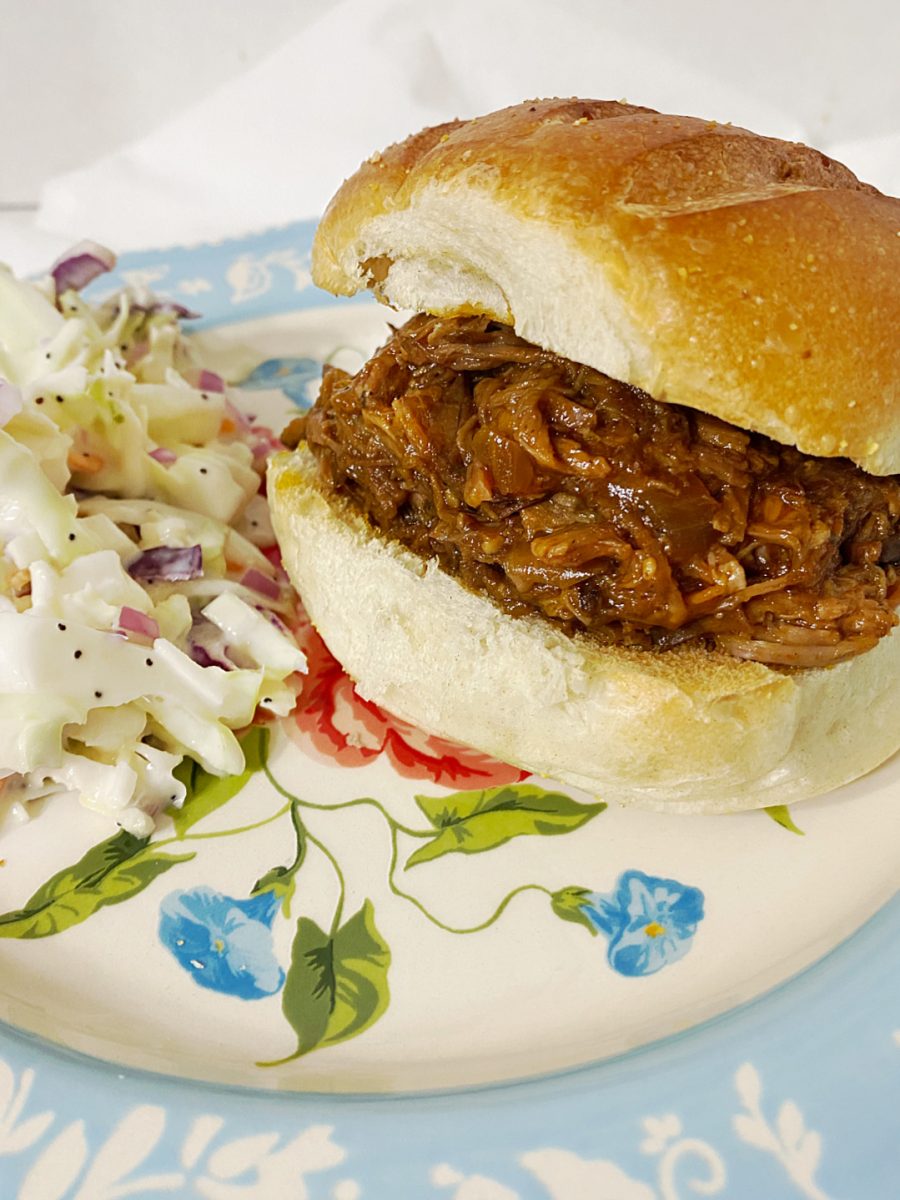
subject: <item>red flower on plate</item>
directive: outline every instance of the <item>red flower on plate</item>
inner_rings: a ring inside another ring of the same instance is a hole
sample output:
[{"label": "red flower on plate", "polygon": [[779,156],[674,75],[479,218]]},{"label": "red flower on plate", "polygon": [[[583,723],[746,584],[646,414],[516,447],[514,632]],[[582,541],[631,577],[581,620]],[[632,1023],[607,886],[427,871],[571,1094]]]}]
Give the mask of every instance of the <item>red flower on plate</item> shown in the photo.
[{"label": "red flower on plate", "polygon": [[297,726],[317,751],[348,767],[362,766],[385,753],[399,774],[413,779],[428,779],[440,784],[470,783],[474,786],[496,786],[525,779],[528,773],[451,741],[426,734],[359,696],[354,685],[317,633],[303,612],[294,630],[297,640],[308,659],[308,673],[302,677],[302,687],[294,714]]}]

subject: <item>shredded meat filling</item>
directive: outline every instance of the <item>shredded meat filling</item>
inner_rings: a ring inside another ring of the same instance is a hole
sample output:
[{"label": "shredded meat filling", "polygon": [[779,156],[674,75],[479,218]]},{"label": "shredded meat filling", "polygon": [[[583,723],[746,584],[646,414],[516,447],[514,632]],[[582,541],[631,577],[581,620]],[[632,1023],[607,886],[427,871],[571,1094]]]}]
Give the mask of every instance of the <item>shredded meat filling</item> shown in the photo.
[{"label": "shredded meat filling", "polygon": [[481,317],[443,319],[419,315],[400,328],[355,377],[327,367],[320,395],[303,431],[328,489],[351,500],[375,528],[429,559],[512,615],[537,612],[569,631],[585,631],[601,642],[662,649],[699,638],[739,657],[790,667],[822,666],[869,649],[895,625],[900,594],[900,477],[872,478],[847,460],[814,458],[696,411],[661,403],[631,387],[527,343],[505,326]]}]

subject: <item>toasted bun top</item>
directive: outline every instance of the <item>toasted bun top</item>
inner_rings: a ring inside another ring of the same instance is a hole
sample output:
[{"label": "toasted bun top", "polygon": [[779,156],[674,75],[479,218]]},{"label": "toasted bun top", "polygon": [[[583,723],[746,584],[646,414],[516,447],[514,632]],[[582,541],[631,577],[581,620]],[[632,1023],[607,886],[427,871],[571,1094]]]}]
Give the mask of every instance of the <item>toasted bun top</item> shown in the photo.
[{"label": "toasted bun top", "polygon": [[372,157],[340,188],[321,222],[313,248],[313,277],[320,286],[342,295],[370,287],[390,305],[450,316],[482,311],[512,325],[522,337],[669,401],[697,408],[815,455],[848,457],[873,474],[900,473],[900,201],[883,195],[816,150],[705,120],[669,115],[622,103],[573,99],[529,102],[480,118],[432,127]]}]

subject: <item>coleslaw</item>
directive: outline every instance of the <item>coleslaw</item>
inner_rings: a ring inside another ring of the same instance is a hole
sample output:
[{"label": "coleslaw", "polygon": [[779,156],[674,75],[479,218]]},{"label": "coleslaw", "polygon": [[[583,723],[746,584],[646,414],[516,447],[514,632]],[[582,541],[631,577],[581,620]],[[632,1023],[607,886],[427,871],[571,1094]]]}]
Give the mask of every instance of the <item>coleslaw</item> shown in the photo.
[{"label": "coleslaw", "polygon": [[161,809],[182,803],[186,790],[173,771],[187,755],[218,776],[240,773],[245,759],[235,732],[268,714],[287,715],[295,701],[294,673],[305,670],[305,660],[288,627],[295,600],[285,577],[268,553],[275,544],[262,487],[264,464],[275,439],[236,408],[221,378],[195,364],[178,322],[188,311],[132,290],[92,305],[77,290],[116,261],[109,251],[85,242],[60,260],[44,282],[24,282],[0,266],[0,790],[21,816],[33,799],[68,790],[136,836],[148,836]]}]

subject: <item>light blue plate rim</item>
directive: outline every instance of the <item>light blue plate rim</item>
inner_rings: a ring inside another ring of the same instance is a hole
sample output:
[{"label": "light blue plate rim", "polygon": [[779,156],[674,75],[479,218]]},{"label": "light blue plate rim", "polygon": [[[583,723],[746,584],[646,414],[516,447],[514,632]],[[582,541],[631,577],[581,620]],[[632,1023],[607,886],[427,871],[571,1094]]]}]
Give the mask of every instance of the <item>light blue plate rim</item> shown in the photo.
[{"label": "light blue plate rim", "polygon": [[[197,1195],[274,1200],[286,1179],[296,1180],[297,1195],[334,1200],[440,1200],[674,1200],[691,1195],[721,1195],[733,1200],[897,1200],[900,1159],[900,898],[894,899],[849,940],[793,980],[725,1015],[610,1061],[527,1082],[417,1096],[282,1094],[193,1082],[105,1064],[0,1024],[0,1180],[3,1197],[28,1197],[44,1161],[80,1145],[86,1176],[79,1171],[54,1197],[87,1200],[86,1181],[112,1139],[141,1130],[143,1158],[134,1156],[129,1195]],[[136,281],[203,313],[195,329],[341,302],[312,287],[308,268],[313,222],[299,222],[242,239],[122,255],[114,274],[95,283],[96,293]],[[790,920],[790,913],[772,912],[772,921]]]}]

